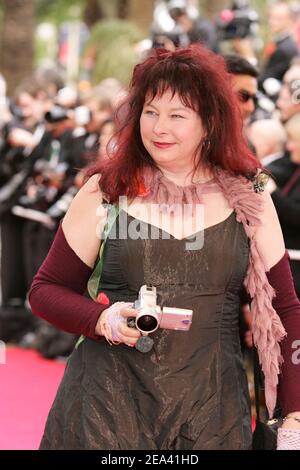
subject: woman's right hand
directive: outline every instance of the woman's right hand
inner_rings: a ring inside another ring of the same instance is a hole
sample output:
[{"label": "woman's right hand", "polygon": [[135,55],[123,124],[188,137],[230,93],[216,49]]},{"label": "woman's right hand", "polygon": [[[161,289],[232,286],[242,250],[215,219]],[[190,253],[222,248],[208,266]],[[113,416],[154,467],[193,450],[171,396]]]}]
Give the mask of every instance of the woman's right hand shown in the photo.
[{"label": "woman's right hand", "polygon": [[96,334],[104,336],[110,344],[116,344],[123,343],[131,347],[135,346],[136,343],[141,334],[136,328],[127,327],[127,319],[130,317],[136,317],[137,313],[137,310],[132,308],[132,303],[124,302],[116,302],[110,306],[110,307],[103,311],[99,318],[95,328]]}]

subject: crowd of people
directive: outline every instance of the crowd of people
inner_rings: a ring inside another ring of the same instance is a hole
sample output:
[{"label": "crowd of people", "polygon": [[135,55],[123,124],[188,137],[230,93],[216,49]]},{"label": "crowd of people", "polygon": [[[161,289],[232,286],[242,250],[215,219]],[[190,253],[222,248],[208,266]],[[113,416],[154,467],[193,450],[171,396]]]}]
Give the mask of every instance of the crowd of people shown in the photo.
[{"label": "crowd of people", "polygon": [[42,76],[37,75],[24,80],[16,90],[2,119],[0,161],[1,265],[1,287],[2,309],[0,317],[0,334],[3,341],[18,341],[24,346],[36,346],[47,358],[67,354],[74,344],[74,339],[62,334],[58,343],[57,333],[46,325],[33,319],[26,301],[26,296],[34,275],[44,259],[50,247],[59,223],[84,180],[84,171],[97,160],[106,159],[106,145],[114,130],[114,110],[124,91],[122,86],[116,79],[107,79],[81,96],[77,96],[73,89],[66,87],[60,75],[47,72]]},{"label": "crowd of people", "polygon": [[[266,400],[269,416],[273,415],[278,396],[284,423],[279,433],[278,449],[300,448],[300,396],[297,366],[289,361],[293,342],[298,339],[300,299],[300,56],[293,8],[284,2],[276,2],[270,11],[269,26],[274,38],[260,67],[237,40],[235,53],[223,53],[209,21],[190,19],[187,9],[170,0],[170,15],[184,33],[178,45],[171,36],[157,35],[157,49],[149,50],[134,70],[130,88],[125,90],[116,79],[108,79],[84,94],[73,93],[56,73],[37,74],[21,83],[1,120],[0,177],[1,281],[0,339],[19,343],[22,347],[35,347],[46,357],[68,356],[81,334],[85,336],[72,354],[47,423],[41,449],[77,448],[94,449],[250,449],[252,438],[248,391],[240,345],[256,346],[265,379]],[[188,333],[160,328],[150,335],[153,345],[146,355],[133,346],[148,333],[125,323],[127,318],[139,315],[133,305],[143,284],[156,287],[160,304],[193,310],[193,323]],[[173,209],[165,220],[160,214],[161,206],[179,204],[204,205],[204,216],[196,221],[194,209],[190,218],[181,220]],[[119,227],[119,237],[101,236],[112,208],[119,208],[108,227]],[[185,248],[187,240],[201,232],[205,237],[202,249],[193,251]],[[135,223],[140,224],[139,238],[123,237],[125,213],[127,234]],[[159,232],[158,240],[140,236],[154,226]],[[120,196],[128,197],[128,208],[119,207]],[[284,361],[280,373],[280,343],[287,332],[281,351]],[[88,284],[97,287],[86,296]],[[154,205],[159,208],[154,216],[149,207]],[[122,410],[114,406],[122,402]]]}]

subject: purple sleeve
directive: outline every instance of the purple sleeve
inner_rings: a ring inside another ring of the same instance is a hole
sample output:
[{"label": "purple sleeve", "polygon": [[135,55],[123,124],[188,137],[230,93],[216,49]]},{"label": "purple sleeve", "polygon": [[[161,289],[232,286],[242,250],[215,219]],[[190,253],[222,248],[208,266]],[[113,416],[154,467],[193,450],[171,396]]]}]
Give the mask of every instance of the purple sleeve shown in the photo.
[{"label": "purple sleeve", "polygon": [[29,293],[29,301],[34,314],[41,317],[58,328],[78,335],[82,334],[93,339],[97,339],[102,338],[95,333],[95,327],[98,319],[103,310],[109,306],[97,303],[83,295],[86,290],[88,280],[93,270],[82,261],[71,248],[67,242],[62,229],[60,225],[47,257],[34,278]]},{"label": "purple sleeve", "polygon": [[282,259],[266,274],[270,283],[275,290],[276,296],[273,300],[273,306],[280,317],[287,334],[286,338],[280,343],[282,355],[284,360],[279,378],[278,394],[283,416],[294,411],[300,411],[300,303],[294,288],[294,284],[289,262],[288,252],[286,252]]}]

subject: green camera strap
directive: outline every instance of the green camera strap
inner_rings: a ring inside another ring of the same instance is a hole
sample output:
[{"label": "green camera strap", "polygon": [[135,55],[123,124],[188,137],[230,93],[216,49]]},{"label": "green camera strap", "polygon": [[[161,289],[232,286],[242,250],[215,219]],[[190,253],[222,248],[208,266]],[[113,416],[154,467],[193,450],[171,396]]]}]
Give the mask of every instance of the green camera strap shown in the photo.
[{"label": "green camera strap", "polygon": [[[104,254],[106,242],[112,228],[120,212],[120,208],[119,205],[108,205],[108,212],[107,221],[103,231],[102,237],[102,241],[99,252],[99,258],[95,268],[89,279],[87,286],[87,290],[91,298],[96,301],[99,286],[102,272],[103,268],[104,258]],[[84,335],[81,335],[76,344],[75,348],[76,350],[83,341],[84,341],[85,337]]]}]

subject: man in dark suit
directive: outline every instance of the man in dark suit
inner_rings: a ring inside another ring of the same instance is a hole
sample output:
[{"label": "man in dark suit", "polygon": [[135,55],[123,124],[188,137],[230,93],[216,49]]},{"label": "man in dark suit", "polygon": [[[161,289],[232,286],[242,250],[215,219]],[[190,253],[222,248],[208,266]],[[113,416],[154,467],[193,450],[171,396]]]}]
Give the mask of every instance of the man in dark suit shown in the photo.
[{"label": "man in dark suit", "polygon": [[276,178],[276,182],[271,179],[268,184],[268,188],[271,194],[281,225],[286,246],[289,251],[291,262],[291,267],[294,279],[296,291],[300,299],[300,113],[293,116],[285,125],[288,137],[287,144],[287,149],[290,155],[285,155],[284,157],[268,167],[271,172],[280,175]]},{"label": "man in dark suit", "polygon": [[[277,102],[277,106],[281,123],[286,124],[294,116],[300,114],[300,107],[299,90],[294,85],[300,84],[300,63],[294,62],[295,58],[291,66],[286,72],[283,78],[282,86],[279,95]],[[267,168],[273,176],[278,188],[283,188],[298,167],[298,165],[291,160],[289,151],[286,148],[281,158],[277,159],[271,163],[267,165]]]}]

